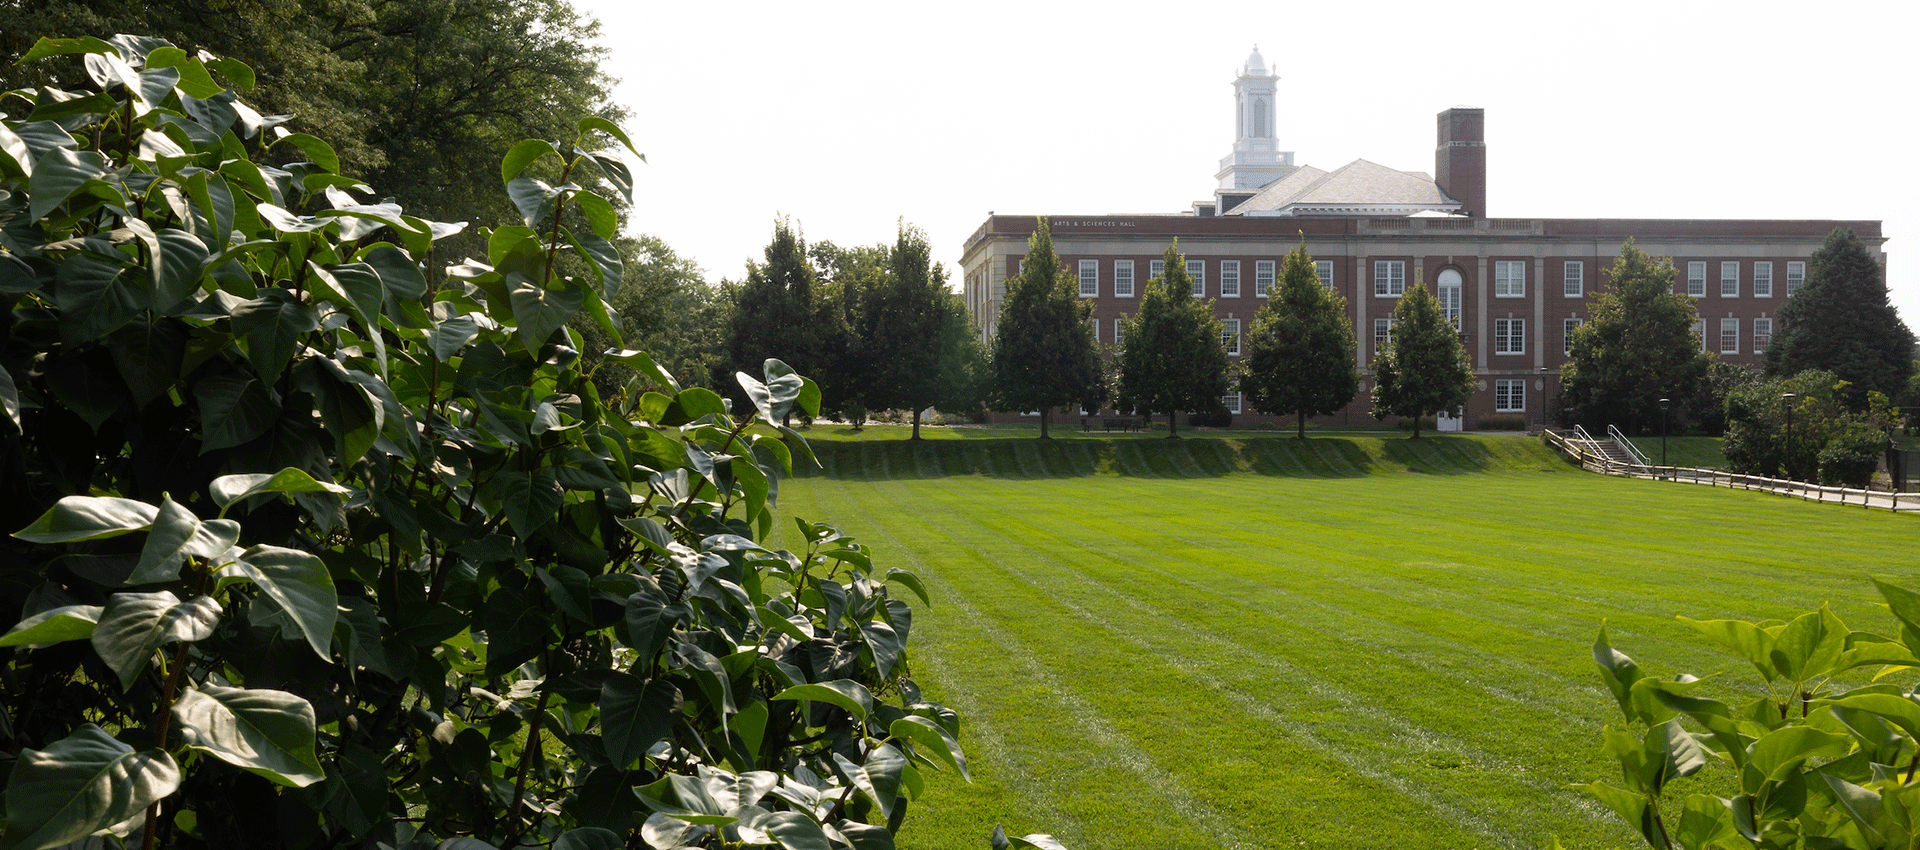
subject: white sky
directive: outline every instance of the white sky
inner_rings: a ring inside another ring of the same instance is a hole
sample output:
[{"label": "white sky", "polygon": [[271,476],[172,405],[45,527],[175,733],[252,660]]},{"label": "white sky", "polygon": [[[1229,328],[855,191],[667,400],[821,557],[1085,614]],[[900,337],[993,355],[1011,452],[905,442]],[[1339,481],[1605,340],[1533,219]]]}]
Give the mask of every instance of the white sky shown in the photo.
[{"label": "white sky", "polygon": [[1172,213],[1211,196],[1214,173],[1234,142],[1232,82],[1256,42],[1279,80],[1278,138],[1298,162],[1330,170],[1360,157],[1403,170],[1432,172],[1436,113],[1459,104],[1487,109],[1489,212],[1496,217],[1612,217],[1884,220],[1892,296],[1909,324],[1920,328],[1920,165],[1920,65],[1915,62],[1920,2],[1470,2],[1053,2],[652,2],[572,0],[600,21],[631,136],[649,162],[638,166],[630,230],[657,234],[716,280],[743,277],[746,261],[760,259],[777,214],[793,217],[809,239],[856,245],[892,242],[898,218],[927,230],[937,258],[955,272],[963,243],[993,210],[1003,214]]}]

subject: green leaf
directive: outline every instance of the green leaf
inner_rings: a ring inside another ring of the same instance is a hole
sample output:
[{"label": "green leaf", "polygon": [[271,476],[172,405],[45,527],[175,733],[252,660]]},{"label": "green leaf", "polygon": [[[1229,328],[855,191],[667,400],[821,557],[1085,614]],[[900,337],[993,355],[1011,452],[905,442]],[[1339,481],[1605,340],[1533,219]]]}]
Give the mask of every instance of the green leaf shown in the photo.
[{"label": "green leaf", "polygon": [[253,89],[255,85],[255,75],[250,66],[240,60],[232,59],[220,59],[206,58],[206,65],[211,69],[219,73],[233,83],[235,87],[245,91]]},{"label": "green leaf", "polygon": [[887,582],[898,582],[914,592],[924,606],[931,607],[930,599],[927,591],[919,579],[912,573],[896,568],[890,568],[883,579]]},{"label": "green leaf", "polygon": [[1600,670],[1603,681],[1614,695],[1623,713],[1631,719],[1630,699],[1632,685],[1643,676],[1635,662],[1630,658],[1614,649],[1608,641],[1604,621],[1592,649],[1593,657]]},{"label": "green leaf", "polygon": [[820,826],[800,812],[787,811],[774,813],[761,822],[761,829],[770,835],[786,850],[833,850],[832,845]]},{"label": "green leaf", "polygon": [[225,475],[214,479],[209,488],[212,499],[223,510],[238,502],[253,496],[265,493],[324,492],[342,495],[352,493],[351,488],[330,482],[318,481],[303,470],[295,467],[288,467],[276,473],[253,473]]},{"label": "green leaf", "polygon": [[41,37],[26,54],[14,64],[23,64],[54,56],[81,53],[118,54],[118,50],[107,42],[98,38],[89,36],[76,38],[61,38]]},{"label": "green leaf", "polygon": [[845,710],[862,722],[872,712],[873,698],[868,688],[857,681],[839,679],[826,682],[804,684],[790,687],[773,696],[772,700],[802,700],[826,702]]},{"label": "green leaf", "polygon": [[1612,809],[1631,826],[1637,829],[1651,847],[1662,848],[1667,846],[1655,812],[1648,804],[1648,799],[1643,795],[1601,783],[1569,785],[1571,789],[1587,793]]},{"label": "green leaf", "polygon": [[180,72],[179,89],[190,97],[204,100],[219,94],[225,90],[215,83],[202,61],[196,57],[189,57],[184,50],[174,47],[164,47],[153,50],[146,56],[145,65],[147,69],[176,68]]},{"label": "green leaf", "polygon": [[156,506],[130,499],[114,497],[69,496],[63,498],[26,528],[15,533],[15,537],[35,543],[59,543],[104,538],[147,529],[157,516],[159,510]]},{"label": "green leaf", "polygon": [[47,610],[21,620],[0,639],[0,646],[48,644],[90,638],[104,610],[103,606],[85,605],[68,605]]},{"label": "green leaf", "polygon": [[623,769],[632,764],[656,743],[672,735],[674,723],[681,713],[682,696],[677,687],[663,679],[644,681],[632,674],[615,672],[602,684],[602,694],[598,704],[601,718],[601,733],[610,763]]},{"label": "green leaf", "polygon": [[726,402],[716,393],[703,387],[690,387],[677,392],[656,423],[668,427],[687,424],[703,416],[727,414]]},{"label": "green leaf", "polygon": [[1824,605],[1819,611],[1806,613],[1796,618],[1774,635],[1773,646],[1768,655],[1777,675],[1788,682],[1798,683],[1828,675],[1844,650],[1847,629],[1830,610],[1830,606]]},{"label": "green leaf", "polygon": [[7,820],[5,838],[9,850],[36,850],[63,846],[139,816],[149,805],[173,794],[180,784],[180,769],[164,750],[137,751],[116,740],[94,723],[84,723],[71,734],[42,750],[23,749],[11,772],[5,795]]},{"label": "green leaf", "polygon": [[589,115],[580,119],[577,125],[577,131],[583,135],[590,130],[597,130],[605,133],[617,140],[631,152],[644,161],[644,156],[640,154],[626,134],[614,123],[600,116]]},{"label": "green leaf", "polygon": [[543,468],[533,472],[500,472],[489,485],[501,501],[503,509],[514,532],[522,538],[529,537],[556,519],[564,497],[551,468]]},{"label": "green leaf", "polygon": [[1848,695],[1835,699],[1824,699],[1813,702],[1817,706],[1834,706],[1846,709],[1866,712],[1882,718],[1899,727],[1910,738],[1920,741],[1920,704],[1905,695],[1868,693]]},{"label": "green leaf", "polygon": [[507,188],[510,199],[521,214],[525,225],[531,228],[541,227],[553,213],[558,200],[566,195],[582,191],[581,187],[570,183],[555,187],[535,178],[520,176],[508,181]]},{"label": "green leaf", "polygon": [[329,648],[338,612],[338,596],[329,571],[318,557],[302,551],[262,544],[253,546],[241,553],[240,559],[221,570],[218,586],[222,587],[240,580],[250,580],[279,610],[288,615],[313,650],[324,660],[330,660]]},{"label": "green leaf", "polygon": [[17,388],[10,373],[4,366],[0,366],[0,413],[18,429],[24,431],[21,418],[21,407]]},{"label": "green leaf", "polygon": [[286,368],[301,335],[318,329],[319,324],[316,312],[293,293],[284,289],[265,288],[258,291],[257,297],[234,308],[232,323],[233,331],[245,344],[248,357],[258,375],[277,378]]},{"label": "green leaf", "polygon": [[428,345],[430,350],[438,360],[444,363],[459,355],[460,351],[479,335],[479,324],[469,315],[463,315],[438,323],[427,331]]},{"label": "green leaf", "polygon": [[280,410],[259,381],[239,375],[222,375],[202,379],[194,385],[194,394],[199,402],[202,424],[202,454],[247,443],[267,432],[279,419]]},{"label": "green leaf", "polygon": [[150,267],[153,287],[151,305],[156,311],[169,312],[199,292],[201,271],[211,252],[199,238],[188,232],[174,228],[164,228],[155,234],[159,248],[155,253]]},{"label": "green leaf", "polygon": [[884,622],[876,620],[861,624],[860,629],[862,638],[872,652],[877,671],[883,680],[890,679],[904,650],[904,641],[895,632],[892,626]]},{"label": "green leaf", "polygon": [[109,596],[100,620],[90,638],[96,652],[117,675],[124,690],[129,690],[159,647],[171,641],[196,642],[211,636],[223,610],[213,596],[198,596],[185,603],[171,592],[161,591],[154,593],[117,593]]},{"label": "green leaf", "polygon": [[1852,737],[1827,732],[1807,726],[1788,726],[1770,732],[1755,742],[1750,749],[1751,764],[1766,781],[1779,781],[1809,758],[1835,758],[1846,754],[1851,748]]},{"label": "green leaf", "polygon": [[543,288],[530,278],[516,273],[508,276],[509,298],[522,343],[529,351],[538,351],[548,338],[579,310],[584,301],[585,291],[572,280],[562,280],[558,288]]},{"label": "green leaf", "polygon": [[331,146],[319,138],[303,133],[291,133],[268,145],[269,149],[282,143],[290,144],[298,148],[307,155],[310,161],[329,173],[338,174],[340,170],[340,163],[337,155]]},{"label": "green leaf", "polygon": [[106,162],[101,155],[92,151],[78,151],[62,147],[46,151],[36,159],[28,187],[31,199],[29,223],[39,222],[88,182],[107,173]]},{"label": "green leaf", "polygon": [[526,139],[515,145],[503,158],[501,166],[501,178],[504,184],[509,184],[530,164],[546,154],[560,155],[551,142],[538,139]]},{"label": "green leaf", "polygon": [[144,545],[137,565],[127,581],[129,585],[149,584],[177,580],[180,576],[180,568],[189,556],[210,560],[222,555],[238,541],[241,531],[239,523],[230,520],[218,519],[203,522],[190,510],[172,501],[169,495],[163,493],[163,499]]},{"label": "green leaf", "polygon": [[891,817],[893,809],[900,794],[901,776],[907,765],[905,754],[891,744],[882,744],[870,753],[861,769],[866,776],[874,794],[873,799],[884,816]]},{"label": "green leaf", "polygon": [[172,709],[186,745],[285,786],[304,787],[325,778],[315,753],[316,732],[315,715],[310,703],[298,696],[279,690],[233,688],[205,685],[183,691]]},{"label": "green leaf", "polygon": [[627,846],[620,836],[610,830],[598,827],[582,827],[567,831],[558,837],[552,845],[552,850],[624,850]]},{"label": "green leaf", "polygon": [[0,165],[4,165],[8,160],[12,162],[19,175],[30,177],[33,169],[33,159],[25,140],[10,127],[0,123]]},{"label": "green leaf", "polygon": [[892,721],[888,730],[890,736],[917,744],[923,754],[929,753],[952,768],[964,778],[971,782],[965,756],[957,740],[934,720],[916,715],[909,715]]},{"label": "green leaf", "polygon": [[174,390],[179,382],[188,337],[180,323],[171,321],[148,322],[138,321],[124,324],[108,336],[105,343],[119,375],[133,396],[136,408],[141,408]]}]

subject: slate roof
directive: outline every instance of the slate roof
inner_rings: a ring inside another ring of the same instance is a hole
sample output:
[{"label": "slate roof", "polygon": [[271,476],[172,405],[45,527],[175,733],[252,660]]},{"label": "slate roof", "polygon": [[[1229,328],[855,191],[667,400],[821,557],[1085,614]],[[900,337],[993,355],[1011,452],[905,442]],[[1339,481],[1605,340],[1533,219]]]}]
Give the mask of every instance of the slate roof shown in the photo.
[{"label": "slate roof", "polygon": [[1307,165],[1270,185],[1232,210],[1228,215],[1289,215],[1334,212],[1344,213],[1366,208],[1418,207],[1444,210],[1457,209],[1460,204],[1445,195],[1428,174],[1395,170],[1363,159],[1358,159],[1332,172],[1325,172]]}]

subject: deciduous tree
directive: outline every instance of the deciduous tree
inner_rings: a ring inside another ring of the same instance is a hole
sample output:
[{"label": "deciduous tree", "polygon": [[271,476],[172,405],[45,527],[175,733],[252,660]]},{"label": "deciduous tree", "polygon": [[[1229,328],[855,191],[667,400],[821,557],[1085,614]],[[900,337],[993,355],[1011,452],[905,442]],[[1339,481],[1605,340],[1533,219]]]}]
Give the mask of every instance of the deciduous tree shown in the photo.
[{"label": "deciduous tree", "polygon": [[[736,291],[720,378],[770,359],[784,360],[805,374],[840,375],[851,340],[844,303],[824,291],[799,229],[786,218],[776,220],[773,237],[764,250],[765,263],[750,263],[746,279]],[[851,392],[844,380],[822,400],[823,409],[838,413]],[[746,400],[733,390],[736,403]]]},{"label": "deciduous tree", "polygon": [[1393,311],[1392,335],[1373,361],[1376,383],[1372,397],[1374,416],[1413,417],[1412,439],[1420,438],[1419,417],[1456,410],[1467,402],[1476,388],[1470,362],[1459,335],[1434,296],[1423,286],[1409,286]]},{"label": "deciduous tree", "polygon": [[1355,339],[1343,296],[1321,283],[1303,241],[1286,257],[1279,284],[1256,316],[1248,339],[1249,357],[1240,385],[1253,409],[1270,414],[1294,414],[1297,418],[1297,437],[1304,439],[1306,417],[1334,413],[1350,403],[1359,390],[1359,373],[1355,361]]},{"label": "deciduous tree", "polygon": [[993,409],[1005,412],[1039,410],[1041,419],[1041,438],[1047,438],[1053,408],[1082,403],[1101,392],[1104,372],[1090,320],[1092,306],[1078,297],[1077,280],[1070,280],[1062,262],[1055,253],[1044,216],[1038,221],[1020,272],[1008,281],[1006,298],[995,321],[991,361],[992,381],[990,400]]},{"label": "deciduous tree", "polygon": [[1591,428],[1612,423],[1633,434],[1639,427],[1659,421],[1661,397],[1675,400],[1691,398],[1710,361],[1694,328],[1697,315],[1692,299],[1675,292],[1676,273],[1669,258],[1652,258],[1628,239],[1612,266],[1605,271],[1609,288],[1594,297],[1589,320],[1574,332],[1570,357],[1560,371],[1564,404],[1575,409],[1578,420]]},{"label": "deciduous tree", "polygon": [[860,300],[859,335],[865,369],[853,378],[869,408],[902,409],[910,411],[913,439],[919,439],[920,416],[926,407],[938,405],[961,411],[979,400],[969,398],[982,353],[969,328],[964,302],[947,287],[945,268],[933,262],[924,231],[903,223],[893,246],[886,253],[886,273],[875,280]]},{"label": "deciduous tree", "polygon": [[1913,374],[1915,337],[1889,301],[1884,268],[1853,230],[1837,227],[1811,257],[1806,283],[1778,310],[1776,331],[1764,355],[1769,375],[1791,375],[1811,368],[1830,372],[1850,383],[1848,402],[1857,409],[1864,406],[1869,390],[1897,398],[1904,392],[1907,379]]},{"label": "deciduous tree", "polygon": [[1221,399],[1230,385],[1230,363],[1222,339],[1222,323],[1212,315],[1212,301],[1194,297],[1192,280],[1185,270],[1185,259],[1175,243],[1164,250],[1162,275],[1146,283],[1137,314],[1123,319],[1124,344],[1117,355],[1120,391],[1145,412],[1167,412],[1170,438],[1178,438],[1176,411],[1211,412],[1221,408]]}]

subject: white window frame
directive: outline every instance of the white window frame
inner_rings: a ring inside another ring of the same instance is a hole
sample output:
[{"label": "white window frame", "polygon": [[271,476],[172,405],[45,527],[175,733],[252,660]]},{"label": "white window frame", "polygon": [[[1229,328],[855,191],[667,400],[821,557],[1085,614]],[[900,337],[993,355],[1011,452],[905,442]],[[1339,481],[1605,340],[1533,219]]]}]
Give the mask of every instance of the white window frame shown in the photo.
[{"label": "white window frame", "polygon": [[1095,316],[1089,316],[1089,323],[1094,341],[1097,343],[1100,341],[1100,320]]},{"label": "white window frame", "polygon": [[1563,262],[1563,293],[1565,297],[1574,298],[1584,297],[1584,261],[1578,260],[1569,260]]},{"label": "white window frame", "polygon": [[1335,288],[1334,275],[1334,264],[1332,260],[1315,260],[1315,272],[1322,285],[1330,289]]},{"label": "white window frame", "polygon": [[1525,296],[1525,261],[1504,261],[1495,261],[1494,296],[1498,298],[1519,298]]},{"label": "white window frame", "polygon": [[1753,265],[1753,296],[1757,298],[1773,298],[1773,263],[1769,261],[1755,261]]},{"label": "white window frame", "polygon": [[1193,297],[1198,298],[1205,297],[1206,287],[1206,265],[1204,260],[1198,260],[1188,259],[1186,263],[1186,270],[1192,281],[1193,287]]},{"label": "white window frame", "polygon": [[1577,329],[1584,324],[1584,319],[1577,317],[1563,318],[1563,354],[1571,354],[1571,339]]},{"label": "white window frame", "polygon": [[1135,296],[1134,277],[1134,260],[1114,260],[1114,285],[1113,292],[1115,297],[1123,297],[1130,298]]},{"label": "white window frame", "polygon": [[1698,319],[1692,324],[1692,329],[1700,343],[1700,350],[1704,353],[1708,351],[1708,343],[1705,337],[1705,319]]},{"label": "white window frame", "polygon": [[1771,339],[1773,320],[1767,316],[1753,319],[1753,342],[1755,354],[1763,354]]},{"label": "white window frame", "polygon": [[1791,298],[1805,282],[1806,266],[1805,261],[1788,261],[1786,271],[1786,295]]},{"label": "white window frame", "polygon": [[1504,355],[1522,355],[1526,353],[1525,336],[1526,319],[1522,318],[1495,318],[1495,342],[1494,353]]},{"label": "white window frame", "polygon": [[1269,297],[1269,293],[1275,282],[1275,261],[1269,260],[1256,261],[1255,278],[1255,297],[1265,298]]},{"label": "white window frame", "polygon": [[1392,328],[1395,321],[1391,318],[1375,318],[1373,338],[1375,355],[1379,354],[1391,340]]},{"label": "white window frame", "polygon": [[1739,297],[1740,279],[1740,265],[1738,261],[1722,261],[1720,279],[1720,297]]},{"label": "white window frame", "polygon": [[1241,356],[1241,321],[1236,318],[1222,319],[1222,329],[1221,340],[1229,356],[1236,357]]},{"label": "white window frame", "polygon": [[1221,398],[1222,403],[1228,411],[1233,414],[1238,414],[1242,413],[1242,393],[1235,392],[1224,395]]},{"label": "white window frame", "polygon": [[1160,280],[1164,279],[1164,260],[1159,259],[1149,260],[1149,280]]},{"label": "white window frame", "polygon": [[1526,379],[1495,379],[1495,411],[1501,413],[1526,413]]},{"label": "white window frame", "polygon": [[1443,315],[1450,320],[1456,332],[1460,330],[1462,310],[1461,306],[1463,286],[1457,282],[1449,283],[1448,278],[1453,270],[1447,270],[1442,272],[1438,290],[1438,299],[1442,307]]},{"label": "white window frame", "polygon": [[1404,293],[1406,264],[1405,260],[1375,260],[1374,265],[1374,297],[1400,298]]},{"label": "white window frame", "polygon": [[1221,260],[1220,265],[1220,294],[1222,298],[1237,298],[1241,296],[1240,275],[1240,268],[1241,264],[1239,260]]},{"label": "white window frame", "polygon": [[1113,328],[1112,343],[1116,348],[1120,346],[1123,340],[1124,329],[1123,324],[1123,317],[1113,319]]},{"label": "white window frame", "polygon": [[1706,285],[1706,263],[1702,261],[1689,261],[1687,265],[1686,293],[1689,297],[1700,298],[1705,297]]},{"label": "white window frame", "polygon": [[1084,298],[1090,298],[1097,297],[1099,293],[1099,261],[1095,259],[1083,259],[1078,261],[1079,297]]},{"label": "white window frame", "polygon": [[1739,319],[1731,317],[1720,319],[1720,354],[1739,354]]}]

